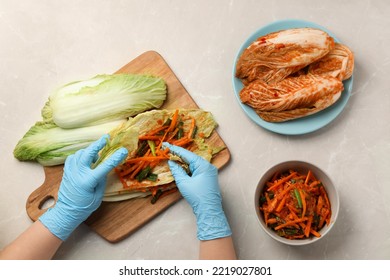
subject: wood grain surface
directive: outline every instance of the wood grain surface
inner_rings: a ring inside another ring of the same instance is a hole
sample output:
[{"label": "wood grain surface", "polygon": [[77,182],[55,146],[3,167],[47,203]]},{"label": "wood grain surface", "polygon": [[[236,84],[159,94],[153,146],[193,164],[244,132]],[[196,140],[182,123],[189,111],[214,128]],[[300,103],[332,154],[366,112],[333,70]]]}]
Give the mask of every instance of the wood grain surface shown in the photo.
[{"label": "wood grain surface", "polygon": [[[150,204],[151,197],[133,199],[119,202],[102,202],[101,206],[85,221],[88,226],[109,242],[115,243],[125,238],[173,204],[182,198],[179,192],[174,193],[161,198],[154,204]],[[187,108],[199,108],[186,90],[162,57],[156,51],[149,51],[142,54],[120,69],[115,73],[132,73],[149,74],[161,77],[166,81],[168,92],[167,99],[162,108],[166,109]],[[29,196],[26,203],[26,209],[29,216],[34,222],[48,209],[43,207],[46,201],[50,199],[57,200],[57,195],[63,172],[63,165],[52,167],[44,167],[45,177],[44,183]],[[213,158],[212,163],[220,169],[228,163],[230,159],[230,153],[228,147]],[[207,141],[213,144],[222,145],[226,145],[216,131],[215,131]]]}]

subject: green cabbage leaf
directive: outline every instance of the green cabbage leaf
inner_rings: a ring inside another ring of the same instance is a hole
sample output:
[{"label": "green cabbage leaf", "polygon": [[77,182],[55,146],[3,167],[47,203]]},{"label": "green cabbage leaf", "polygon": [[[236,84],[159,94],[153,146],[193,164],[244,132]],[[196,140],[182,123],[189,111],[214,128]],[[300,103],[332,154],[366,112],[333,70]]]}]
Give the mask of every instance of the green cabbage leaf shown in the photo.
[{"label": "green cabbage leaf", "polygon": [[49,96],[49,100],[41,111],[44,122],[53,122],[58,126],[62,128],[76,128],[94,125],[130,117],[150,109],[161,107],[166,98],[167,92],[166,84],[162,78],[149,75],[135,74],[129,74],[121,73],[123,74],[99,75],[87,80],[73,82],[61,87],[55,91]]},{"label": "green cabbage leaf", "polygon": [[18,160],[25,161],[37,161],[44,166],[52,166],[62,164],[65,162],[66,157],[74,153],[80,149],[85,148],[98,139],[112,130],[126,122],[126,120],[118,120],[97,125],[71,129],[64,129],[59,127],[53,123],[37,122],[28,131],[17,144],[14,150],[14,155]]}]

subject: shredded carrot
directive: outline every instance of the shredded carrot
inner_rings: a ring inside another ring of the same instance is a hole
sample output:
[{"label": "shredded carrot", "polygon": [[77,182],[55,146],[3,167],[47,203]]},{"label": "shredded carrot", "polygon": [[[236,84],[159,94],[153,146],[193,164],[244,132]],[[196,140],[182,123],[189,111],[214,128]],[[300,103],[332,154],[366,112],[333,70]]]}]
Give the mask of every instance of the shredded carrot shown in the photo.
[{"label": "shredded carrot", "polygon": [[306,226],[304,230],[304,235],[307,237],[309,237],[311,226],[313,218],[313,216],[309,216],[309,218],[308,218]]},{"label": "shredded carrot", "polygon": [[312,170],[309,170],[305,180],[305,184],[307,185],[311,177],[312,172],[310,171]]},{"label": "shredded carrot", "polygon": [[166,148],[163,150],[160,149],[156,150],[156,154],[159,156],[162,156],[167,158],[169,157],[168,154],[170,150],[168,149],[170,148]]},{"label": "shredded carrot", "polygon": [[295,208],[289,205],[287,205],[287,207],[293,215],[295,215],[294,218],[297,219],[298,219],[298,216],[296,214],[299,213],[298,209]]},{"label": "shredded carrot", "polygon": [[189,138],[183,138],[173,141],[172,142],[173,145],[179,146],[183,146],[192,142],[193,140]]},{"label": "shredded carrot", "polygon": [[167,129],[166,131],[161,139],[161,140],[158,146],[157,145],[157,149],[161,149],[163,141],[164,142],[165,142],[166,136],[167,136],[169,131]]},{"label": "shredded carrot", "polygon": [[143,161],[139,162],[139,163],[135,169],[130,175],[129,177],[130,179],[134,179],[137,174],[142,170],[144,165],[144,161]]},{"label": "shredded carrot", "polygon": [[153,135],[142,135],[144,136],[139,136],[139,140],[161,140],[162,137]]},{"label": "shredded carrot", "polygon": [[288,181],[294,176],[298,173],[294,172],[290,174],[290,175],[283,178],[277,181],[277,183],[273,184],[273,186],[268,189],[268,191],[272,190],[279,186]]},{"label": "shredded carrot", "polygon": [[172,118],[171,124],[170,125],[168,129],[169,132],[173,131],[175,129],[177,121],[178,121],[179,110],[177,108]]},{"label": "shredded carrot", "polygon": [[330,212],[328,209],[322,208],[320,217],[320,221],[319,226],[323,227],[321,226],[323,226],[326,221],[327,223],[327,218]]},{"label": "shredded carrot", "polygon": [[188,138],[192,138],[193,132],[194,134],[195,126],[195,119],[193,118],[191,118],[191,124],[188,134]]},{"label": "shredded carrot", "polygon": [[289,186],[279,194],[282,196],[283,196],[288,193],[288,192],[294,188],[294,187],[295,186],[291,185]]},{"label": "shredded carrot", "polygon": [[[293,219],[299,219],[299,218],[295,212],[291,211],[291,213],[290,213]],[[302,222],[298,224],[302,227],[301,228],[305,229],[306,227],[306,225]]]},{"label": "shredded carrot", "polygon": [[282,200],[281,201],[275,211],[278,212],[280,212],[283,208],[286,202],[287,196],[283,196]]},{"label": "shredded carrot", "polygon": [[322,195],[325,200],[327,208],[329,209],[330,207],[330,203],[327,195],[325,190],[323,186],[321,186],[320,191]]},{"label": "shredded carrot", "polygon": [[155,135],[160,132],[168,128],[167,124],[166,126],[156,127],[158,128],[149,131],[146,135],[150,136]]},{"label": "shredded carrot", "polygon": [[138,166],[139,165],[132,165],[131,167],[123,170],[119,173],[120,177],[123,177],[133,172]]},{"label": "shredded carrot", "polygon": [[288,222],[287,222],[276,227],[275,226],[275,230],[278,230],[285,227],[294,225],[307,220],[309,218],[304,217],[306,218],[301,218]]},{"label": "shredded carrot", "polygon": [[317,237],[321,237],[321,234],[318,232],[312,229],[310,229],[310,233]]},{"label": "shredded carrot", "polygon": [[318,200],[317,201],[316,212],[319,216],[321,214],[321,210],[324,204],[323,205],[324,201],[322,197],[323,196],[319,196]]},{"label": "shredded carrot", "polygon": [[264,219],[266,223],[267,226],[268,224],[269,219],[268,221],[269,212],[264,211]]},{"label": "shredded carrot", "polygon": [[322,184],[311,171],[306,174],[302,174],[292,169],[287,172],[278,172],[274,174],[269,181],[265,183],[263,191],[260,195],[259,208],[265,219],[265,223],[274,230],[281,236],[290,239],[298,239],[314,237],[320,237],[319,231],[325,226],[325,224],[329,225],[331,217],[331,207],[329,199],[324,186]]},{"label": "shredded carrot", "polygon": [[166,156],[143,156],[145,157],[141,157],[129,159],[125,162],[127,163],[134,163],[148,161],[165,160],[169,157]]},{"label": "shredded carrot", "polygon": [[268,209],[266,209],[270,212],[273,212],[276,207],[278,201],[276,197],[272,199],[268,205]]},{"label": "shredded carrot", "polygon": [[270,218],[269,220],[268,218],[268,223],[271,224],[278,222],[277,221],[277,219],[275,218]]},{"label": "shredded carrot", "polygon": [[321,182],[318,181],[314,181],[308,186],[311,188],[315,187],[316,186]]}]

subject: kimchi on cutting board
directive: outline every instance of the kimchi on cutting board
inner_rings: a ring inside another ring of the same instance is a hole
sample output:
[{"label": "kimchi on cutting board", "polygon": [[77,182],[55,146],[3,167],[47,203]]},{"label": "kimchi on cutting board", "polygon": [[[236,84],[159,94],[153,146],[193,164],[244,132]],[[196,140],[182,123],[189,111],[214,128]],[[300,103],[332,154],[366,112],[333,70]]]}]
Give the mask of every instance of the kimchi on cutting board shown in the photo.
[{"label": "kimchi on cutting board", "polygon": [[[151,203],[151,197],[139,198],[116,202],[102,202],[101,206],[85,221],[88,226],[109,242],[117,242],[123,239],[152,219],[177,201],[181,199],[181,195],[178,191],[162,197],[154,204]],[[168,94],[165,102],[161,109],[192,108],[199,108],[186,90],[162,57],[156,51],[149,51],[142,54],[120,69],[115,73],[127,73],[148,74],[160,77],[164,79],[167,85]],[[44,167],[45,176],[45,180],[43,184],[33,192],[29,196],[26,203],[26,209],[30,218],[35,221],[47,210],[43,207],[46,201],[52,199],[56,200],[59,187],[63,173],[63,165],[52,167]],[[230,153],[227,147],[212,158],[212,163],[220,169],[228,163],[230,159]],[[215,130],[212,135],[206,141],[213,145],[222,146],[226,146],[221,138]]]}]

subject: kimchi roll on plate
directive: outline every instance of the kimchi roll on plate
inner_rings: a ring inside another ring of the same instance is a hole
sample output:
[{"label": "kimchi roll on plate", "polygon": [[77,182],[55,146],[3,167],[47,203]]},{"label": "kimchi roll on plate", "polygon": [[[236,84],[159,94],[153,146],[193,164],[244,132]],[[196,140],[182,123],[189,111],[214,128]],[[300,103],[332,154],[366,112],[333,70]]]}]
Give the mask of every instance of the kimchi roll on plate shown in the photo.
[{"label": "kimchi roll on plate", "polygon": [[[233,68],[233,86],[235,95],[240,105],[249,118],[261,127],[274,132],[287,135],[298,135],[313,132],[325,126],[334,120],[344,109],[349,99],[351,93],[353,80],[353,55],[346,46],[342,45],[333,33],[325,28],[314,23],[300,20],[291,19],[274,22],[256,31],[244,42],[237,54]],[[278,108],[274,106],[268,111],[259,110],[256,106],[266,108],[271,99],[270,94],[275,90],[282,94],[285,89],[296,92],[296,97],[306,92],[312,92],[308,98],[290,98],[289,104],[283,104]],[[264,100],[256,100],[246,88],[255,90],[268,100],[260,104]],[[300,31],[309,35],[312,41],[310,48],[306,46]],[[288,41],[293,43],[297,41],[303,42],[297,47],[288,47]],[[299,77],[304,70],[306,74],[313,75],[314,78]],[[336,71],[330,68],[339,65],[344,70]],[[262,49],[260,55],[256,49],[260,45]],[[287,50],[279,52],[278,45]],[[313,44],[320,50],[313,52]],[[296,103],[298,108],[289,108]],[[274,31],[281,39],[275,38]],[[326,93],[323,89],[331,88]],[[317,84],[325,85],[317,88]],[[282,64],[288,60],[289,64]],[[302,84],[305,88],[299,89]]]}]

